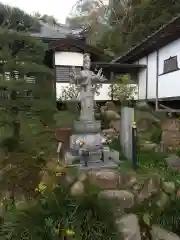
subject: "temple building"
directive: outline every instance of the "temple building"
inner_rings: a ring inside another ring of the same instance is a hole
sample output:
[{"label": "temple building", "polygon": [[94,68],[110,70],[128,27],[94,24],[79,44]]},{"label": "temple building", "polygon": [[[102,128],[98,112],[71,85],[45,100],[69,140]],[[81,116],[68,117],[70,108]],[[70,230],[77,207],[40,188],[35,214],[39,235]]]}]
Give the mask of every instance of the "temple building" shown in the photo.
[{"label": "temple building", "polygon": [[[96,62],[100,61],[104,57],[104,53],[100,50],[95,47],[91,46],[86,43],[86,33],[81,29],[71,29],[65,25],[61,24],[57,26],[51,26],[42,22],[41,21],[41,26],[40,31],[36,33],[32,33],[31,35],[39,38],[43,40],[43,42],[48,43],[49,48],[46,53],[44,61],[46,65],[54,71],[54,79],[52,79],[52,82],[56,91],[56,95],[57,99],[60,98],[61,94],[62,87],[67,87],[69,84],[69,77],[71,70],[72,66],[75,66],[77,72],[80,71],[83,65],[83,53],[89,53],[91,57],[91,62]],[[95,100],[100,101],[105,101],[111,99],[109,92],[110,88],[109,89],[110,84],[108,82],[107,84],[103,84],[99,91],[100,95],[96,95]]]}]

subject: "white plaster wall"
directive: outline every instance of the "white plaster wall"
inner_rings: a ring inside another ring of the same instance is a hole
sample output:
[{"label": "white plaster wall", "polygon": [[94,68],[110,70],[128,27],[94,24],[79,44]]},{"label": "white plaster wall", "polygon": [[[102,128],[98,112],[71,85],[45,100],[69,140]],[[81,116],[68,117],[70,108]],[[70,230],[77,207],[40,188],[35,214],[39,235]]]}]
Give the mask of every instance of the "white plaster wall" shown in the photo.
[{"label": "white plaster wall", "polygon": [[[99,94],[99,96],[97,95],[95,96],[95,100],[111,100],[111,99],[108,93],[109,93],[109,88],[110,84],[104,84],[103,83],[102,88],[99,89],[100,96]],[[56,83],[56,91],[57,95],[56,98],[58,99],[61,95],[62,87],[68,87],[69,83]]]},{"label": "white plaster wall", "polygon": [[71,52],[55,52],[55,65],[68,66],[83,66],[83,53]]},{"label": "white plaster wall", "polygon": [[[145,99],[146,97],[146,70],[147,72],[146,68],[144,69],[143,69],[139,72],[138,76],[139,88],[138,92],[139,98],[139,100]],[[145,57],[139,60],[139,64],[147,64],[147,58]]]},{"label": "white plaster wall", "polygon": [[[164,60],[174,56],[177,56],[178,62],[178,66],[180,69],[180,39],[174,41],[160,49],[159,50],[159,55],[158,82],[158,98],[176,97],[180,97],[180,70],[165,74],[163,74],[164,66]],[[147,89],[147,98],[150,99],[155,99],[156,97],[156,85],[157,63],[157,52],[154,52],[148,55],[148,63],[147,67],[148,69],[147,76],[148,74]],[[145,99],[146,97],[146,69],[144,69],[139,72],[138,76],[139,86],[139,100]],[[139,60],[139,64],[147,64],[147,57],[145,57]]]},{"label": "white plaster wall", "polygon": [[111,100],[111,97],[109,95],[110,89],[109,88],[110,84],[102,84],[102,86],[99,90],[100,95],[99,96],[97,95],[95,96],[95,100],[98,100],[96,101],[101,100]]},{"label": "white plaster wall", "polygon": [[176,71],[163,75],[159,76],[158,79],[159,84],[158,87],[158,98],[176,97],[179,97],[180,95],[180,71]]},{"label": "white plaster wall", "polygon": [[178,62],[178,66],[180,69],[180,39],[177,40],[160,49],[159,52],[159,74],[160,76],[158,78],[158,98],[175,97],[176,97],[180,96],[180,70],[176,71],[166,74],[161,75],[163,72],[164,60],[168,59],[170,57],[177,56]]},{"label": "white plaster wall", "polygon": [[156,98],[156,84],[157,68],[157,52],[155,52],[151,53],[148,57],[148,66],[147,64],[148,71],[148,75],[147,92],[147,98],[149,99]]}]

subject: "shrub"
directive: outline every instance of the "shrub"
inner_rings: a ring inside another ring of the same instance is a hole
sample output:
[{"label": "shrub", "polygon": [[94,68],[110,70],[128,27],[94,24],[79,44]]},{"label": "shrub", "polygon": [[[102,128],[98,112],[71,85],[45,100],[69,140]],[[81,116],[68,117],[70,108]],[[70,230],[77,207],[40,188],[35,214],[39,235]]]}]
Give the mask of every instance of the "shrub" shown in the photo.
[{"label": "shrub", "polygon": [[110,239],[113,240],[120,239],[116,230],[112,208],[107,200],[99,198],[99,191],[87,183],[84,196],[78,197],[71,197],[68,193],[70,189],[60,186],[56,187],[51,193],[46,192],[38,197],[38,199],[29,203],[27,207],[18,210],[14,208],[8,212],[1,230],[4,239],[13,240],[25,239],[40,240],[50,240],[63,239],[66,229],[71,229],[67,231],[75,234],[73,239],[82,240],[93,240],[91,239],[106,240]]},{"label": "shrub", "polygon": [[152,132],[151,136],[150,137],[150,141],[155,142],[153,143],[159,144],[161,140],[162,132],[162,128],[161,130],[160,126],[157,125],[153,131]]},{"label": "shrub", "polygon": [[180,233],[179,228],[180,230],[180,214],[179,216],[180,208],[180,198],[177,196],[173,195],[169,197],[169,201],[168,202],[164,208],[161,208],[157,207],[156,202],[158,198],[157,197],[159,196],[153,196],[149,199],[144,201],[144,202],[137,205],[127,211],[128,212],[132,212],[138,215],[141,229],[142,232],[146,232],[146,234],[150,235],[151,228],[152,224],[156,224],[163,228],[173,232],[179,235]]}]

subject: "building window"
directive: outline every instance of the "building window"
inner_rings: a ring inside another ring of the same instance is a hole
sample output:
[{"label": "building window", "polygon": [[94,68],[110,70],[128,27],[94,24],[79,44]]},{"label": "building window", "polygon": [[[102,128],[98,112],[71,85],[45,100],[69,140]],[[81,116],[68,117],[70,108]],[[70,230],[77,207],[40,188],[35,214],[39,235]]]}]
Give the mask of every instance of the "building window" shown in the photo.
[{"label": "building window", "polygon": [[[56,82],[67,82],[67,84],[70,80],[70,74],[72,71],[72,66],[57,66],[55,67],[56,75]],[[79,74],[81,70],[81,67],[75,67],[76,69],[76,74]]]},{"label": "building window", "polygon": [[178,63],[177,56],[173,56],[175,57],[171,57],[168,59],[164,60],[164,67],[163,74],[169,73],[175,71],[179,69],[178,67]]}]

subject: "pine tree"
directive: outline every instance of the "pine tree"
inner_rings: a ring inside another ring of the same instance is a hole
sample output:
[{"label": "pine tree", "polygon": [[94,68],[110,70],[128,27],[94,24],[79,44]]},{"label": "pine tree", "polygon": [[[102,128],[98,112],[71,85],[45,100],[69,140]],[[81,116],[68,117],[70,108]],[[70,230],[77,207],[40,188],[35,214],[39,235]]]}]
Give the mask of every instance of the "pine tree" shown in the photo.
[{"label": "pine tree", "polygon": [[[55,99],[52,93],[52,88],[50,78],[53,76],[51,70],[44,66],[44,56],[46,49],[46,45],[39,40],[29,35],[28,32],[31,27],[32,19],[19,10],[9,8],[8,13],[5,11],[4,18],[1,22],[0,33],[0,117],[0,127],[1,169],[4,169],[3,181],[0,182],[0,189],[8,189],[13,192],[19,190],[27,192],[34,190],[42,163],[42,151],[46,153],[52,146],[47,147],[48,141],[51,143],[51,136],[46,129],[52,125],[53,118],[53,114],[55,110]],[[5,18],[9,15],[10,13],[8,23]],[[30,82],[27,80],[34,80]]]}]

